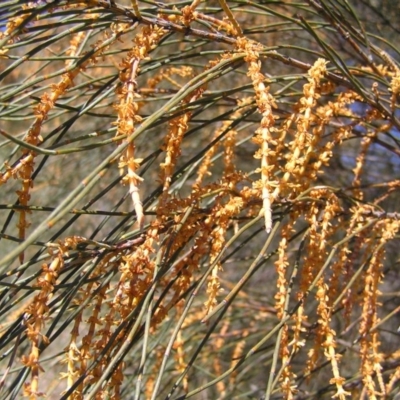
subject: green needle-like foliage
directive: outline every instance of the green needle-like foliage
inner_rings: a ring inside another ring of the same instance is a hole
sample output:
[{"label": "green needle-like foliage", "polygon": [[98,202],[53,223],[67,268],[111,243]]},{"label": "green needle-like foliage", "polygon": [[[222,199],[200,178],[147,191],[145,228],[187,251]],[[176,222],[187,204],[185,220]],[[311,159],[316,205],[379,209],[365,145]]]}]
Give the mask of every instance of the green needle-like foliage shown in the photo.
[{"label": "green needle-like foliage", "polygon": [[5,0],[0,7],[0,399],[157,399],[393,399],[399,394],[400,358],[398,344],[400,278],[399,274],[400,70],[398,3],[387,0],[198,0],[178,2],[82,0]]}]

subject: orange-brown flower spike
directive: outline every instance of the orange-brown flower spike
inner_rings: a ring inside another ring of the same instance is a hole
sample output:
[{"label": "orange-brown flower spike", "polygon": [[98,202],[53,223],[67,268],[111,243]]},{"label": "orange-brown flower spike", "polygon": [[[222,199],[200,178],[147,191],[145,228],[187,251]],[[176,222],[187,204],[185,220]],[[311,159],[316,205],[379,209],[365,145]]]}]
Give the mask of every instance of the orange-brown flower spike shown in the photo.
[{"label": "orange-brown flower spike", "polygon": [[[184,135],[187,131],[189,126],[188,124],[191,117],[191,113],[186,113],[181,116],[174,119],[170,122],[168,132],[165,138],[165,142],[163,149],[166,153],[164,162],[160,164],[161,170],[161,179],[163,187],[163,194],[161,200],[163,203],[168,195],[168,190],[170,186],[175,165],[181,153],[181,145]],[[190,95],[190,100],[182,102],[184,104],[188,104],[193,102],[200,98],[204,90],[203,88]]]},{"label": "orange-brown flower spike", "polygon": [[275,118],[271,110],[276,107],[275,101],[273,97],[269,92],[269,88],[265,84],[266,80],[265,76],[261,73],[261,63],[259,59],[259,49],[258,45],[244,38],[237,39],[237,45],[239,49],[246,52],[245,60],[248,65],[248,75],[252,81],[255,93],[256,100],[259,112],[262,116],[260,127],[256,130],[256,134],[253,141],[260,146],[260,150],[253,156],[261,160],[261,166],[260,170],[261,176],[261,193],[266,232],[269,233],[272,228],[272,213],[271,206],[272,200],[270,192],[270,174],[274,167],[269,164],[269,158],[272,154],[271,145],[277,145],[272,136],[274,130]]},{"label": "orange-brown flower spike", "polygon": [[316,101],[320,96],[319,90],[321,85],[321,81],[326,72],[327,61],[320,58],[314,64],[308,71],[308,83],[303,86],[303,96],[298,103],[299,111],[296,117],[297,128],[293,140],[290,144],[290,150],[287,154],[287,161],[284,170],[285,172],[282,178],[282,182],[275,190],[273,194],[274,199],[281,192],[281,188],[285,187],[289,181],[291,186],[296,187],[297,192],[304,190],[309,184],[310,180],[314,178],[309,165],[310,158],[314,152],[318,152],[317,147],[324,131],[325,124],[329,121],[325,118],[318,123],[318,127],[311,132],[310,131],[314,117],[312,111],[316,105]]},{"label": "orange-brown flower spike", "polygon": [[[207,287],[208,298],[205,304],[207,314],[211,312],[217,302],[217,297],[221,290],[220,285],[219,271],[222,271],[222,265],[220,261],[216,262],[226,241],[227,231],[231,223],[233,216],[238,215],[243,208],[244,204],[242,198],[238,197],[232,197],[225,205],[221,206],[217,200],[217,204],[209,218],[207,218],[206,223],[215,226],[211,232],[210,236],[211,240],[210,260],[210,264],[216,263],[215,264],[211,272]],[[222,193],[220,197],[222,201]]]},{"label": "orange-brown flower spike", "polygon": [[[13,33],[18,31],[18,29],[24,22],[26,20],[30,18],[32,13],[27,10],[34,10],[35,5],[32,1],[27,4],[23,4],[21,7],[24,12],[19,14],[18,16],[12,17],[7,21],[6,25],[6,29],[2,32],[0,32],[0,40],[8,36],[14,35]],[[9,38],[8,43],[10,44],[14,43],[18,41],[18,37],[13,36]],[[8,49],[0,50],[0,56],[7,53]]]},{"label": "orange-brown flower spike", "polygon": [[70,42],[70,46],[66,53],[67,57],[68,56],[72,58],[66,61],[66,66],[68,66],[72,65],[74,61],[73,58],[77,55],[78,47],[82,41],[85,35],[85,32],[81,31],[81,32],[76,33],[72,38]]},{"label": "orange-brown flower spike", "polygon": [[233,30],[235,35],[238,36],[243,36],[243,34],[242,30],[240,26],[229,7],[226,1],[227,0],[219,0],[220,5],[226,14],[234,29]]},{"label": "orange-brown flower spike", "polygon": [[127,173],[122,182],[129,185],[129,191],[136,214],[139,227],[142,228],[144,221],[144,215],[138,187],[140,183],[143,179],[136,174],[142,160],[135,157],[135,146],[132,140],[128,140],[135,130],[135,124],[141,122],[142,118],[138,114],[139,106],[135,98],[141,97],[136,92],[136,77],[138,73],[140,62],[146,58],[151,50],[154,49],[160,39],[164,36],[165,32],[162,28],[155,26],[145,26],[140,34],[137,35],[134,40],[135,45],[120,64],[120,78],[123,84],[122,88],[119,93],[120,102],[115,107],[118,113],[118,118],[115,124],[117,125],[117,136],[121,135],[125,135],[129,143],[126,150],[125,154],[121,155],[119,166],[121,173],[126,166]]},{"label": "orange-brown flower spike", "polygon": [[372,256],[368,263],[368,267],[364,274],[364,286],[361,300],[362,316],[359,329],[360,337],[360,342],[361,372],[364,384],[369,398],[376,398],[384,393],[385,389],[381,369],[382,356],[379,349],[380,345],[379,332],[375,327],[379,321],[378,310],[380,293],[379,288],[382,278],[383,263],[385,256],[385,249],[384,245],[396,235],[400,227],[400,221],[382,220],[375,226],[376,240],[370,244],[370,253]]},{"label": "orange-brown flower spike", "polygon": [[44,371],[39,362],[40,350],[41,341],[45,342],[49,340],[43,335],[42,330],[48,317],[49,303],[53,293],[55,283],[59,274],[59,270],[63,267],[63,255],[60,250],[54,257],[50,265],[46,264],[42,264],[42,271],[37,281],[37,285],[39,292],[33,299],[29,306],[25,309],[26,320],[25,324],[27,328],[26,331],[27,336],[31,343],[31,350],[28,356],[24,355],[21,359],[23,364],[31,369],[31,382],[25,384],[24,391],[25,395],[33,400],[42,395],[39,391],[39,374]]},{"label": "orange-brown flower spike", "polygon": [[328,285],[323,282],[322,278],[318,284],[317,283],[318,288],[316,296],[318,303],[317,311],[319,316],[318,323],[319,321],[319,327],[318,329],[321,335],[324,339],[322,343],[322,347],[324,350],[324,354],[328,361],[331,363],[332,371],[334,377],[330,380],[330,384],[335,384],[337,391],[333,397],[341,400],[345,400],[346,397],[350,396],[350,393],[344,390],[343,385],[345,381],[345,378],[341,377],[339,369],[339,362],[341,355],[336,353],[335,348],[336,348],[335,331],[330,326],[331,315],[332,311],[328,304],[329,302],[329,297],[328,295],[329,289]]},{"label": "orange-brown flower spike", "polygon": [[356,164],[353,170],[354,174],[353,183],[352,185],[354,189],[352,194],[361,200],[363,197],[363,191],[358,188],[361,186],[361,177],[367,157],[368,151],[373,142],[374,134],[369,134],[364,137],[361,142],[361,148],[356,160]]}]

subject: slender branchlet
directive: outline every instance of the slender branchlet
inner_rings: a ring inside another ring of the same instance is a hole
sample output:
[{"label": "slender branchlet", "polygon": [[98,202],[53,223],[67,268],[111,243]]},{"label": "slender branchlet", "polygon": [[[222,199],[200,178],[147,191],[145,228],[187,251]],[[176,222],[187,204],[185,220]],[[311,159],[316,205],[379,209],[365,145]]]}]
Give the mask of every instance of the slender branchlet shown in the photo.
[{"label": "slender branchlet", "polygon": [[400,184],[398,177],[400,70],[398,56],[388,34],[390,13],[366,11],[382,29],[372,35],[357,14],[364,12],[355,1],[329,2],[309,0],[309,8],[301,2],[245,2],[192,0],[184,3],[99,0],[49,1],[0,1],[0,85],[1,155],[0,302],[1,395],[5,398],[119,399],[226,398],[249,396],[271,398],[393,398],[400,380],[399,353],[390,346],[399,324],[396,298],[400,214],[397,200]]}]

